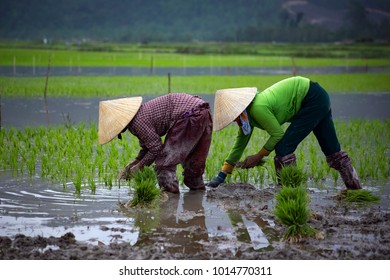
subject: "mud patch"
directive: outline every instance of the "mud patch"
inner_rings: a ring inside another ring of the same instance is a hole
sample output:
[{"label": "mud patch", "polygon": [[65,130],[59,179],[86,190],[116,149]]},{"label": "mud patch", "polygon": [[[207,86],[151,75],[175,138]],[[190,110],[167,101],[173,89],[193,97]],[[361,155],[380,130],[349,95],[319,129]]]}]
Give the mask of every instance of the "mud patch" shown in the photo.
[{"label": "mud patch", "polygon": [[[30,236],[23,234],[0,237],[0,259],[125,259],[298,259],[349,259],[353,260],[380,259],[390,259],[390,213],[387,206],[390,201],[388,193],[381,193],[381,204],[371,204],[364,206],[344,204],[337,200],[337,190],[330,189],[325,191],[309,190],[312,200],[310,207],[312,212],[310,225],[322,233],[323,239],[310,238],[298,243],[287,243],[281,241],[285,228],[279,224],[272,212],[276,188],[259,189],[253,186],[244,184],[226,184],[214,189],[209,189],[204,192],[189,192],[179,195],[171,195],[155,209],[120,209],[120,214],[114,226],[101,226],[100,230],[112,236],[111,242],[98,242],[94,244],[78,240],[70,230],[57,237]],[[138,236],[135,243],[125,241],[124,235],[136,232]]]}]

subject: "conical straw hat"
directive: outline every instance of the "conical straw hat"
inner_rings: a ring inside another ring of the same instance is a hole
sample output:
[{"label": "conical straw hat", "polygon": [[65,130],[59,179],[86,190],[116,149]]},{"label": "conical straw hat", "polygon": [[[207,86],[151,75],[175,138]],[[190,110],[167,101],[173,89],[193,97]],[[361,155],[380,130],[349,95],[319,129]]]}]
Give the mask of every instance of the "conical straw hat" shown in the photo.
[{"label": "conical straw hat", "polygon": [[142,101],[142,97],[131,97],[129,98],[123,98],[111,100],[103,101],[99,102],[99,115],[98,136],[99,144],[106,144],[118,135],[130,122],[136,114],[141,105]]},{"label": "conical straw hat", "polygon": [[246,108],[251,102],[254,98],[257,92],[257,87],[246,87],[244,88],[238,88],[222,89],[217,91],[216,94],[214,104],[214,109],[213,128],[215,132],[222,129],[235,120]]}]

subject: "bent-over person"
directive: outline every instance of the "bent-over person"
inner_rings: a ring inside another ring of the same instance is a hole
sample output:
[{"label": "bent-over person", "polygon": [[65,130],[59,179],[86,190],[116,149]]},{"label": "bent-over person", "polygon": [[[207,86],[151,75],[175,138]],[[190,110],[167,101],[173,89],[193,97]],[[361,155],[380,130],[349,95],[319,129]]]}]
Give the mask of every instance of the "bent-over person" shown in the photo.
[{"label": "bent-over person", "polygon": [[[130,179],[134,172],[154,163],[159,185],[165,191],[173,193],[179,193],[179,185],[176,174],[176,167],[180,163],[183,167],[184,184],[192,190],[205,190],[205,185],[203,179],[203,175],[212,135],[212,118],[209,104],[198,97],[183,93],[171,93],[153,99],[141,105],[143,97],[133,97],[102,101],[99,105],[99,143],[104,145],[116,137],[121,138],[121,134],[127,130],[138,138],[141,149],[135,159],[130,162],[119,174],[119,179]],[[164,143],[161,139],[165,136]]]},{"label": "bent-over person", "polygon": [[[243,168],[252,168],[261,163],[264,157],[275,151],[274,163],[277,176],[279,176],[281,169],[287,165],[295,164],[296,160],[295,151],[297,147],[309,134],[313,132],[330,167],[338,170],[347,189],[361,189],[358,176],[347,153],[342,150],[337,136],[332,116],[330,98],[326,90],[317,83],[303,77],[297,76],[282,80],[260,92],[255,88],[235,88],[218,90],[215,97],[214,116],[214,130],[218,131],[235,121],[240,128],[233,146],[218,175],[208,183],[210,187],[216,187],[225,180],[226,175],[232,172],[235,166]],[[254,143],[258,148],[258,153],[247,157],[243,162],[239,161],[251,137],[254,128],[258,128],[267,132],[269,137],[265,144]],[[290,123],[285,132],[281,126],[285,123]]]}]

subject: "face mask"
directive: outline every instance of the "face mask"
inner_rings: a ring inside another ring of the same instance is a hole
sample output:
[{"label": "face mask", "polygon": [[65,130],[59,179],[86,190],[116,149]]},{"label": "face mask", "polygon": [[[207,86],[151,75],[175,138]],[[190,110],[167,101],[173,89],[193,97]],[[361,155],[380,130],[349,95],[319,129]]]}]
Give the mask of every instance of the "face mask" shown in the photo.
[{"label": "face mask", "polygon": [[243,130],[244,135],[247,135],[251,133],[251,127],[249,121],[248,115],[245,109],[244,112],[240,114],[240,118],[242,126],[241,125],[242,132]]}]

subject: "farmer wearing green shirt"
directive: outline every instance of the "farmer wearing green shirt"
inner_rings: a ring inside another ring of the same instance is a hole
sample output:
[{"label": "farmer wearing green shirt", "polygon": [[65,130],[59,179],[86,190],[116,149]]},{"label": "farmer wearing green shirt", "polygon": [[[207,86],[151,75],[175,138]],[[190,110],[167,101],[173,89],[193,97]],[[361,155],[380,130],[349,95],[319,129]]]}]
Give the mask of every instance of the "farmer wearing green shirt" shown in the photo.
[{"label": "farmer wearing green shirt", "polygon": [[[300,142],[313,131],[330,167],[339,171],[347,189],[361,189],[359,179],[349,157],[346,152],[342,151],[337,137],[332,117],[329,94],[317,83],[312,82],[307,78],[298,76],[285,79],[259,93],[256,88],[237,88],[218,90],[215,97],[214,116],[214,122],[213,126],[215,131],[221,130],[234,121],[240,126],[235,142],[218,175],[209,182],[208,186],[215,187],[224,182],[226,175],[231,173],[235,167],[252,168],[260,164],[263,158],[275,150],[274,165],[278,176],[283,166],[295,164],[296,160],[295,151]],[[265,130],[270,136],[262,148],[258,142],[260,152],[247,157],[243,162],[239,161],[250,139],[255,127]],[[286,122],[290,123],[286,131],[281,127]]]}]

